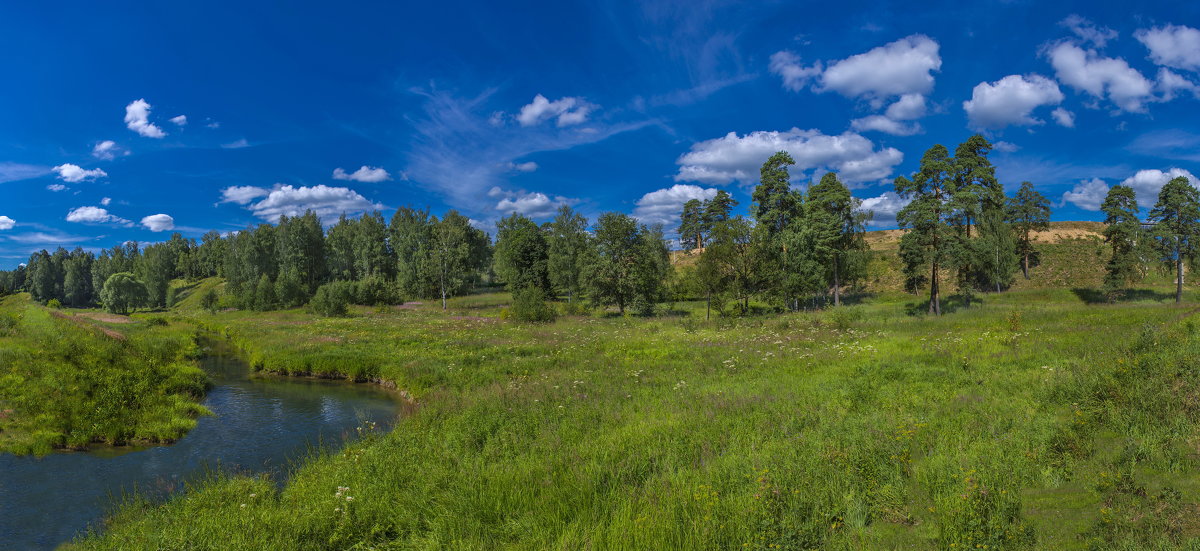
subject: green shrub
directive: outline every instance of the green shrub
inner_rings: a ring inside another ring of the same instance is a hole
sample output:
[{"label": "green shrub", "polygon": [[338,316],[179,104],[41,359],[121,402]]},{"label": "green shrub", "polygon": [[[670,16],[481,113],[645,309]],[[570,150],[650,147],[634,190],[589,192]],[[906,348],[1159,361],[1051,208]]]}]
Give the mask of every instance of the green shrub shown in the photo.
[{"label": "green shrub", "polygon": [[531,287],[515,291],[513,303],[510,310],[509,317],[515,321],[542,323],[555,321],[557,313],[551,305],[547,304],[544,292],[540,288]]},{"label": "green shrub", "polygon": [[254,309],[260,311],[267,311],[276,308],[278,304],[274,286],[266,274],[262,274],[256,286],[254,296]]},{"label": "green shrub", "polygon": [[310,310],[317,315],[332,317],[339,317],[348,315],[348,306],[353,300],[355,288],[353,282],[335,281],[320,286],[308,304]]},{"label": "green shrub", "polygon": [[395,287],[392,282],[380,275],[372,275],[356,283],[355,303],[363,305],[374,306],[393,304],[398,302],[395,291]]},{"label": "green shrub", "polygon": [[179,288],[175,287],[169,287],[166,294],[166,307],[169,308],[173,307],[179,299]]},{"label": "green shrub", "polygon": [[219,297],[215,289],[209,288],[200,297],[200,306],[211,313],[215,313],[218,307],[219,301]]},{"label": "green shrub", "polygon": [[308,291],[305,287],[297,274],[293,271],[288,270],[280,274],[275,282],[274,291],[278,304],[284,308],[291,308],[300,306],[304,304],[309,300]]},{"label": "green shrub", "polygon": [[107,279],[100,293],[100,298],[106,311],[116,314],[127,314],[133,309],[146,303],[148,296],[147,288],[130,272],[120,272],[114,274]]},{"label": "green shrub", "polygon": [[55,309],[61,309],[62,305],[60,301],[55,298],[51,298],[47,303],[47,307]]},{"label": "green shrub", "polygon": [[569,302],[560,304],[562,315],[569,316],[581,316],[590,314],[590,310],[587,305],[587,304],[579,300]]}]

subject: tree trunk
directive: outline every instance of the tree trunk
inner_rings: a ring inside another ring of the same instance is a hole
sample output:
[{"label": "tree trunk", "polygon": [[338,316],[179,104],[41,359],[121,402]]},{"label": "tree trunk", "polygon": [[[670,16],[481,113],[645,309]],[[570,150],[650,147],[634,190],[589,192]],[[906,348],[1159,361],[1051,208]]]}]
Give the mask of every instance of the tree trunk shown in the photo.
[{"label": "tree trunk", "polygon": [[447,310],[447,300],[445,287],[443,286],[441,290],[441,294],[443,310]]},{"label": "tree trunk", "polygon": [[938,275],[938,270],[935,262],[932,267],[931,279],[930,302],[929,313],[940,316],[940,299]]},{"label": "tree trunk", "polygon": [[1181,302],[1183,286],[1183,264],[1181,255],[1177,255],[1176,263],[1177,265],[1177,280],[1175,301],[1178,305]]},{"label": "tree trunk", "polygon": [[834,299],[835,307],[841,306],[840,299],[840,284],[838,271],[838,266],[837,257],[835,256],[833,261],[834,263],[833,269],[834,283]]},{"label": "tree trunk", "polygon": [[1023,261],[1022,266],[1025,279],[1029,280],[1029,274],[1028,270],[1029,264],[1029,254],[1027,251],[1023,256]]},{"label": "tree trunk", "polygon": [[711,300],[711,292],[706,294],[706,321],[710,320]]}]

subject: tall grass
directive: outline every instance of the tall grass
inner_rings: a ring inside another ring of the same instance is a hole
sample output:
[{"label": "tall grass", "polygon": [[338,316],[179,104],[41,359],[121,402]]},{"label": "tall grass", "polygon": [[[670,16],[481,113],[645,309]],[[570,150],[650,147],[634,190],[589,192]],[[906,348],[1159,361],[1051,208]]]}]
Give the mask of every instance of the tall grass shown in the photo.
[{"label": "tall grass", "polygon": [[58,448],[82,448],[94,443],[117,444],[174,442],[194,426],[196,416],[208,413],[197,401],[207,389],[208,379],[192,360],[198,353],[191,328],[138,322],[107,335],[81,320],[54,316],[46,309],[30,302],[24,294],[0,299],[0,452],[44,454]]},{"label": "tall grass", "polygon": [[1152,301],[1090,306],[1068,290],[1035,290],[994,297],[939,319],[905,315],[911,297],[885,295],[847,310],[704,322],[695,318],[573,318],[540,327],[496,321],[502,295],[464,298],[445,315],[432,306],[382,311],[359,309],[348,319],[318,319],[302,312],[198,314],[198,322],[229,335],[264,370],[386,380],[413,392],[421,406],[392,430],[308,461],[281,490],[262,478],[217,479],[161,505],[141,502],[119,510],[106,531],[76,542],[80,549],[180,548],[195,549],[1138,549],[1195,546],[1199,527],[1192,518],[1200,498],[1195,447],[1200,440],[1200,336],[1189,312]]}]

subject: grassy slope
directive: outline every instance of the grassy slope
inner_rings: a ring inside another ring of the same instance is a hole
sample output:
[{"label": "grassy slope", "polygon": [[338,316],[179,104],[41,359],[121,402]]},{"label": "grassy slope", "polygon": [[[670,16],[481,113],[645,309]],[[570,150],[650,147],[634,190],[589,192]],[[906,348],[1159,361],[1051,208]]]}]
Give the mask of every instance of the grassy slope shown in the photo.
[{"label": "grassy slope", "polygon": [[197,401],[204,391],[208,377],[186,357],[196,354],[191,329],[128,320],[132,323],[106,323],[44,308],[29,301],[27,294],[0,298],[0,452],[43,454],[61,447],[77,448],[98,442],[113,444],[175,441],[194,426],[196,416],[207,412]]},{"label": "grassy slope", "polygon": [[1195,482],[1200,414],[1199,340],[1190,310],[1155,301],[1089,306],[1068,290],[1035,289],[985,297],[985,304],[936,319],[904,315],[912,296],[884,294],[865,304],[830,312],[741,320],[575,318],[540,327],[496,322],[503,294],[456,299],[448,316],[431,304],[409,309],[359,309],[351,319],[318,320],[302,312],[196,314],[204,325],[225,330],[265,368],[295,372],[330,371],[392,381],[415,393],[422,406],[395,429],[305,465],[281,491],[263,479],[224,478],[161,505],[134,501],[118,513],[105,536],[80,541],[82,549],[328,549],[363,548],[482,549],[815,548],[843,549],[1170,548],[1195,542],[1200,483]]}]

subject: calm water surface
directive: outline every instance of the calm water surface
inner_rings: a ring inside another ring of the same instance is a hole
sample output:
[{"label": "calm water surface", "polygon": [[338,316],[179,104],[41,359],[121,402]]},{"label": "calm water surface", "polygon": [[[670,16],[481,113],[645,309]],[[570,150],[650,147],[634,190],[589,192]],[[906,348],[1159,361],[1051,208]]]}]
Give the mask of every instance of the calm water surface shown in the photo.
[{"label": "calm water surface", "polygon": [[401,409],[394,395],[371,385],[301,379],[249,379],[247,365],[222,343],[214,343],[209,355],[201,362],[216,384],[203,403],[216,415],[199,419],[197,426],[176,444],[136,449],[109,448],[86,453],[56,453],[42,458],[20,457],[0,453],[0,550],[51,549],[101,521],[115,499],[132,489],[159,496],[182,489],[183,483],[212,470],[286,474],[291,461],[304,455],[311,447],[321,445],[342,446],[366,420],[377,423],[379,430],[390,429]]}]

